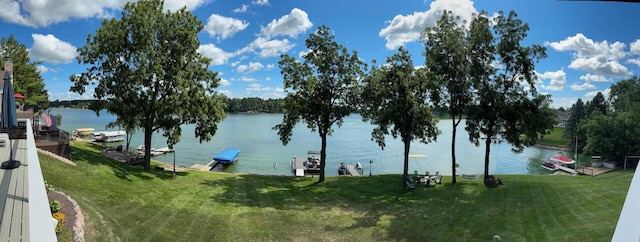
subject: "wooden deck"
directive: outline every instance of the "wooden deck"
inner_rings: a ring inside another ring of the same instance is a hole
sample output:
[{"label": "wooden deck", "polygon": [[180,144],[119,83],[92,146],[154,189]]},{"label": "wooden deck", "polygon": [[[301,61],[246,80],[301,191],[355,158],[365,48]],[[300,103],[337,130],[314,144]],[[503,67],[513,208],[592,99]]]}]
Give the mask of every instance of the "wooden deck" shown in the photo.
[{"label": "wooden deck", "polygon": [[195,165],[191,166],[191,169],[202,171],[209,171],[218,165],[218,161],[217,163],[214,159],[207,164],[206,165],[198,164],[193,164]]},{"label": "wooden deck", "polygon": [[[0,178],[1,182],[0,189],[0,241],[30,241],[29,232],[29,211],[28,170],[29,160],[27,159],[26,144],[26,140],[21,139],[11,141],[13,151],[14,159],[21,162],[21,166],[14,169],[0,169]],[[9,142],[6,142],[4,147],[0,147],[0,163],[10,159],[10,151]]]},{"label": "wooden deck", "polygon": [[361,175],[355,167],[355,166],[351,164],[347,164],[346,166],[348,173],[352,176],[359,176]]},{"label": "wooden deck", "polygon": [[578,167],[577,172],[582,175],[596,176],[615,170],[615,168],[611,168],[599,167],[598,168],[592,167]]}]

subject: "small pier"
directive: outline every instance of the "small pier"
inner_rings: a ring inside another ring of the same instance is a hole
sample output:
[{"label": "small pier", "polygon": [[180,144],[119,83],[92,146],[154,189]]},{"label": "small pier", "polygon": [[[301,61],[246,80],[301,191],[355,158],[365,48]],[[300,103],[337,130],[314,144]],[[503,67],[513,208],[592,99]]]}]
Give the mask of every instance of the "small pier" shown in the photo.
[{"label": "small pier", "polygon": [[199,164],[195,164],[190,168],[201,171],[209,171],[213,169],[218,165],[220,164],[220,163],[214,160],[211,160],[210,162],[205,165]]},{"label": "small pier", "polygon": [[306,158],[308,157],[293,157],[292,161],[291,162],[291,167],[292,171],[295,175],[296,176],[304,176],[308,174],[316,174],[320,172],[320,165],[319,158],[312,157]]},{"label": "small pier", "polygon": [[[151,156],[156,156],[163,155],[167,153],[173,153],[174,151],[174,149],[170,149],[169,147],[165,147],[161,148],[157,148],[159,149],[153,148],[152,147],[150,152]],[[144,146],[140,146],[139,148],[138,146],[138,153],[142,155],[144,155],[145,149],[144,151]]]},{"label": "small pier", "polygon": [[576,175],[579,173],[575,170],[561,165],[556,165],[555,168],[560,171],[562,171],[568,173],[572,175]]},{"label": "small pier", "polygon": [[361,174],[355,166],[351,164],[347,164],[346,167],[348,174],[350,174],[352,176],[361,176]]}]

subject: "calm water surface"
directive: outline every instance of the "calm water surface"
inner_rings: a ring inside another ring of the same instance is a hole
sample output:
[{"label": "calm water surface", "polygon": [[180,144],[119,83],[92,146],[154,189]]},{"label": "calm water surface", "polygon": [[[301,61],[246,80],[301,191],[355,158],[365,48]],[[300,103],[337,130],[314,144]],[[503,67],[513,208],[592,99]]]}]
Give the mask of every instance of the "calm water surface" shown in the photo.
[{"label": "calm water surface", "polygon": [[[175,147],[176,165],[188,167],[197,163],[206,164],[219,152],[226,148],[235,148],[241,151],[239,162],[227,168],[225,172],[233,172],[278,175],[292,175],[290,168],[290,161],[293,156],[306,156],[307,150],[320,150],[321,140],[317,133],[313,133],[303,124],[297,125],[288,146],[283,146],[276,131],[270,128],[282,121],[282,114],[229,114],[219,126],[217,132],[210,142],[200,143],[194,135],[194,125],[183,125],[182,130],[182,139]],[[372,160],[371,170],[375,174],[401,174],[403,167],[403,145],[400,140],[387,137],[385,150],[381,149],[371,138],[372,125],[362,122],[360,115],[355,114],[345,118],[343,126],[335,128],[333,135],[328,137],[327,154],[327,175],[337,175],[337,168],[341,162],[350,163],[361,162],[367,174]],[[556,151],[531,147],[518,154],[511,152],[511,146],[506,143],[492,144],[490,158],[490,174],[541,174],[545,172],[540,167],[540,163],[558,152]],[[451,174],[451,139],[452,129],[450,120],[442,120],[438,125],[442,133],[435,142],[427,144],[412,142],[410,154],[427,155],[420,158],[410,158],[410,174],[416,169],[419,173],[439,171],[444,174]],[[87,110],[54,108],[50,113],[62,115],[62,122],[59,126],[68,132],[78,128],[93,127],[97,131],[105,130],[106,124],[115,120],[115,116],[102,111],[99,117],[93,111]],[[460,165],[457,173],[482,174],[484,162],[484,146],[476,147],[468,141],[468,133],[459,126],[456,147],[457,161]],[[155,133],[152,142],[154,148],[166,147],[166,140],[161,133]],[[143,143],[143,131],[136,131],[130,143],[133,150]],[[173,154],[153,158],[168,163],[173,162]]]}]

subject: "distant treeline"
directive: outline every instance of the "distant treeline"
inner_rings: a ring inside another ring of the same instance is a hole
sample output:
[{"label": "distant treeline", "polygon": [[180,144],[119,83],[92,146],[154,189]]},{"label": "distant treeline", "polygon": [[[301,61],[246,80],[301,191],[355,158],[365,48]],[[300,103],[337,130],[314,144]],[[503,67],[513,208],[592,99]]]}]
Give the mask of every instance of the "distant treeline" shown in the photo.
[{"label": "distant treeline", "polygon": [[[228,113],[242,113],[246,112],[251,113],[283,113],[282,106],[283,99],[263,99],[255,97],[241,98],[229,98],[225,97],[224,100],[226,107],[225,111]],[[50,102],[50,107],[61,108],[89,109],[90,106],[95,104],[96,100],[67,100],[63,101],[57,100]]]}]

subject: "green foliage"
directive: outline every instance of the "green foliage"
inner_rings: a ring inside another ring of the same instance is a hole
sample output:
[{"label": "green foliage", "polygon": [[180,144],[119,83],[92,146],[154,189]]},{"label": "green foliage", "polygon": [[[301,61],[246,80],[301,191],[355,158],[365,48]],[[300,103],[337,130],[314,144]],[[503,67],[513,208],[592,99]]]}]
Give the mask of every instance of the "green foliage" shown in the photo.
[{"label": "green foliage", "polygon": [[578,127],[581,120],[586,117],[583,101],[579,98],[576,103],[572,106],[570,115],[566,125],[566,127],[564,131],[564,136],[572,138],[578,135]]},{"label": "green foliage", "polygon": [[611,85],[610,92],[609,100],[613,107],[614,111],[619,112],[629,112],[634,105],[640,103],[640,79],[638,76],[634,76],[634,77],[624,80],[619,81]]},{"label": "green foliage", "polygon": [[323,182],[325,178],[326,144],[327,136],[333,132],[332,125],[340,126],[344,118],[356,110],[358,99],[358,82],[364,75],[365,64],[359,58],[356,52],[349,53],[345,47],[337,43],[334,36],[330,34],[330,29],[323,25],[318,30],[311,34],[305,42],[308,53],[303,56],[304,62],[300,62],[289,55],[282,55],[279,63],[284,82],[284,87],[288,92],[283,104],[284,112],[283,122],[273,127],[277,131],[284,146],[290,141],[293,129],[299,121],[303,121],[312,132],[317,131],[322,140],[321,147],[320,175],[319,182]]},{"label": "green foliage", "polygon": [[286,176],[273,176],[187,171],[173,180],[169,171],[146,171],[114,161],[101,155],[99,149],[88,143],[71,144],[72,155],[77,166],[70,166],[45,155],[39,155],[44,178],[75,199],[85,215],[85,241],[292,241],[320,239],[339,241],[451,241],[453,234],[456,241],[490,241],[494,234],[498,234],[506,241],[606,241],[611,239],[634,171],[616,171],[597,176],[499,175],[506,185],[490,190],[483,186],[481,179],[472,181],[460,179],[456,185],[448,184],[450,177],[445,177],[445,184],[434,187],[417,186],[414,191],[403,191],[396,185],[401,175],[393,174],[361,178],[331,176],[323,184],[315,184],[315,179]]},{"label": "green foliage", "polygon": [[61,210],[62,206],[60,202],[54,199],[55,200],[50,200],[49,202],[51,213],[53,214],[57,213]]},{"label": "green foliage", "polygon": [[283,113],[283,109],[282,107],[283,103],[283,99],[267,99],[267,100],[255,97],[241,98],[231,98],[225,97],[223,102],[227,105],[225,111],[229,113],[249,112],[250,113]]},{"label": "green foliage", "polygon": [[406,180],[408,175],[409,155],[411,141],[418,139],[425,144],[435,140],[440,132],[437,127],[437,120],[430,110],[428,100],[428,84],[426,78],[414,69],[411,57],[407,51],[400,47],[397,53],[387,58],[387,63],[378,68],[373,66],[370,74],[363,80],[364,88],[361,99],[363,103],[362,116],[365,121],[369,120],[376,126],[372,133],[372,137],[384,150],[385,144],[385,136],[391,134],[393,138],[401,137],[404,144],[404,154],[403,185],[406,189]]},{"label": "green foliage", "polygon": [[35,61],[31,61],[26,46],[18,41],[12,34],[7,38],[3,37],[0,41],[0,66],[4,66],[4,60],[8,56],[13,64],[13,84],[15,93],[19,93],[28,98],[17,101],[29,105],[38,105],[39,110],[45,110],[48,106],[48,95],[43,78],[41,77],[37,67],[42,62]]},{"label": "green foliage", "polygon": [[[217,124],[225,117],[221,94],[217,94],[214,89],[218,84],[217,74],[208,69],[211,60],[196,52],[199,45],[198,34],[204,27],[201,21],[184,8],[174,12],[163,12],[162,0],[145,0],[126,4],[119,19],[114,18],[103,21],[101,28],[87,38],[87,44],[79,49],[78,62],[89,66],[86,72],[69,77],[73,84],[71,91],[84,93],[86,86],[96,84],[94,97],[99,101],[93,108],[97,112],[101,107],[117,116],[117,123],[128,129],[138,127],[144,131],[145,147],[150,147],[153,132],[162,130],[169,146],[179,142],[181,134],[181,124],[196,124],[195,133],[201,142],[210,140],[217,130]],[[150,149],[145,152],[145,169],[150,170]]]},{"label": "green foliage", "polygon": [[[470,25],[469,44],[470,73],[476,94],[475,103],[470,109],[466,129],[470,135],[469,140],[478,146],[483,139],[485,144],[485,178],[489,175],[489,157],[491,143],[495,141],[505,141],[512,145],[513,152],[520,152],[526,146],[533,145],[545,130],[552,128],[555,118],[555,113],[549,107],[551,101],[549,96],[538,94],[535,87],[535,64],[538,60],[546,57],[545,47],[537,45],[527,47],[520,44],[526,37],[529,29],[528,24],[517,18],[516,12],[512,11],[506,16],[502,11],[494,18],[493,30],[495,37],[491,34],[489,20],[485,13],[475,16]],[[500,68],[494,68],[491,64],[495,61],[500,64]]]},{"label": "green foliage", "polygon": [[560,128],[553,128],[549,133],[542,136],[537,142],[537,144],[538,144],[561,147],[566,147],[566,145],[570,143],[571,140],[563,136],[564,129]]},{"label": "green foliage", "polygon": [[469,52],[466,36],[466,31],[463,25],[458,24],[459,18],[454,17],[450,11],[444,11],[443,15],[434,27],[426,28],[422,34],[422,38],[425,45],[425,50],[423,53],[426,59],[425,64],[426,75],[430,79],[431,85],[429,89],[431,102],[438,107],[447,109],[448,113],[451,115],[453,128],[451,149],[453,182],[456,183],[456,164],[455,147],[457,128],[461,121],[463,116],[472,102],[473,96],[471,78],[469,78],[468,54]]},{"label": "green foliage", "polygon": [[607,115],[608,111],[608,104],[603,95],[600,91],[594,97],[590,103],[587,109],[586,115],[588,116],[592,114],[595,111],[599,111],[602,115]]}]

